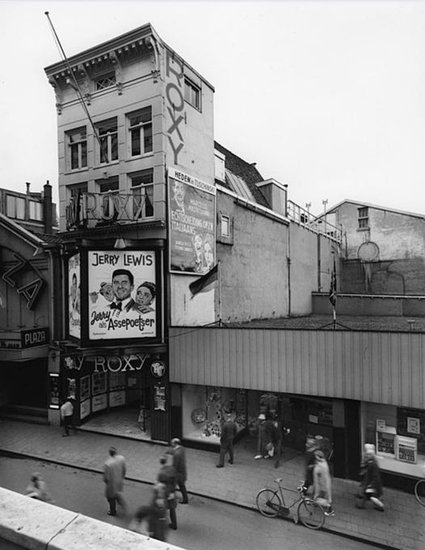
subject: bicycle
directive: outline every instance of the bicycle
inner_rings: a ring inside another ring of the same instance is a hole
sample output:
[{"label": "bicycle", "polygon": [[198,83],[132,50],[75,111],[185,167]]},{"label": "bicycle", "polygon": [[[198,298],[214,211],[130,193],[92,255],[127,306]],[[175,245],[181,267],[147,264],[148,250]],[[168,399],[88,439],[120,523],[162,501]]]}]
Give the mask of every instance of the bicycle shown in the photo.
[{"label": "bicycle", "polygon": [[425,507],[425,479],[419,479],[416,483],[414,489],[414,491],[415,497],[419,504],[420,504]]},{"label": "bicycle", "polygon": [[[305,526],[311,529],[318,529],[322,528],[325,522],[326,516],[325,512],[321,505],[306,495],[302,486],[299,487],[295,490],[284,487],[281,483],[283,479],[279,478],[274,480],[279,489],[264,488],[259,491],[256,497],[256,504],[259,511],[263,516],[271,518],[279,516],[284,517],[288,517],[291,513],[291,508],[295,508],[292,514],[292,518],[295,524],[301,523]],[[288,505],[283,492],[283,490],[297,495]]]}]

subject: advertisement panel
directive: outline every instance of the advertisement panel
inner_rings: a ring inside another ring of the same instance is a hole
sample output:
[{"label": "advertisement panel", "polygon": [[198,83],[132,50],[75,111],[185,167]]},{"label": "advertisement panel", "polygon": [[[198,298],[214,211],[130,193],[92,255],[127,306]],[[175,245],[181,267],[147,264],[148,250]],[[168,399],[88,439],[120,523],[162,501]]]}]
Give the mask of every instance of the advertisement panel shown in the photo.
[{"label": "advertisement panel", "polygon": [[88,313],[89,339],[93,340],[141,338],[151,338],[157,336],[157,301],[156,260],[154,251],[128,251],[112,250],[108,251],[88,251],[88,290],[89,294]]},{"label": "advertisement panel", "polygon": [[201,181],[174,168],[169,168],[168,175],[169,209],[170,257],[170,271],[175,272],[201,275],[207,273],[216,264],[215,239],[215,201],[216,191],[215,186]]},{"label": "advertisement panel", "polygon": [[68,289],[69,299],[68,314],[69,320],[68,327],[69,335],[79,339],[81,338],[81,319],[80,284],[81,280],[80,263],[80,254],[78,253],[68,259]]}]

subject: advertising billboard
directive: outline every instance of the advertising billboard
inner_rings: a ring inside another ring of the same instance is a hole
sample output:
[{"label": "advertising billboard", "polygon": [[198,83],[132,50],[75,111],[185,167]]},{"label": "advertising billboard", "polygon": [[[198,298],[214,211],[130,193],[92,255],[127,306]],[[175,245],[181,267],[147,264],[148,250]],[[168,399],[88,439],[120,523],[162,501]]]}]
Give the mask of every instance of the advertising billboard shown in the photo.
[{"label": "advertising billboard", "polygon": [[171,167],[168,172],[169,219],[170,271],[179,273],[198,274],[202,275],[210,271],[216,262],[215,241],[215,203],[216,191],[215,186],[199,180]]},{"label": "advertising billboard", "polygon": [[156,259],[154,251],[116,250],[100,251],[88,251],[88,335],[90,340],[145,338],[152,338],[157,336],[157,298]]},{"label": "advertising billboard", "polygon": [[68,327],[69,335],[79,339],[81,338],[81,311],[80,290],[81,276],[80,265],[81,265],[79,253],[70,257],[68,261],[68,292],[69,296],[68,317]]}]

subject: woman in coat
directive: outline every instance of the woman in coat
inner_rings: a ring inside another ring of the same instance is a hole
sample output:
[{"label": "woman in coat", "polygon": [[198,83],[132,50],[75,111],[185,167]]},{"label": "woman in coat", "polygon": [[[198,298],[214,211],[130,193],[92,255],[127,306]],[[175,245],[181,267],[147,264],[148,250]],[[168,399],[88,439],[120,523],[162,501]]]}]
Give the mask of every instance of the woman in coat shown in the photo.
[{"label": "woman in coat", "polygon": [[322,451],[317,449],[314,453],[315,460],[313,470],[313,494],[314,498],[324,509],[326,515],[334,515],[334,512],[332,508],[332,502],[331,479],[329,467]]}]

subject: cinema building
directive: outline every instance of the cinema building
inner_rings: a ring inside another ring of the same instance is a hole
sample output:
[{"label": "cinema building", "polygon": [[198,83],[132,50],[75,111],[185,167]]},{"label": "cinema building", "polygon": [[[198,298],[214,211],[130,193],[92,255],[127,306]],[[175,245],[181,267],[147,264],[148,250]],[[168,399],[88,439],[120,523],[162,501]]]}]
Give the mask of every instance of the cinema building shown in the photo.
[{"label": "cinema building", "polygon": [[[317,218],[289,200],[287,186],[272,178],[264,178],[253,162],[247,162],[214,140],[213,86],[157,36],[150,23],[71,57],[68,64],[60,62],[44,70],[55,91],[58,120],[60,226],[63,248],[64,329],[56,349],[59,358],[54,372],[61,380],[61,398],[74,395],[81,428],[164,442],[177,435],[188,445],[218,450],[222,415],[229,410],[237,421],[240,437],[254,437],[259,412],[273,412],[292,432],[287,444],[302,452],[307,434],[322,436],[333,451],[335,476],[357,477],[363,442],[375,442],[383,454],[387,448],[388,470],[398,475],[413,475],[423,459],[424,400],[422,334],[410,334],[400,315],[396,326],[377,318],[356,322],[358,301],[368,317],[367,297],[353,297],[348,320],[339,316],[336,324],[328,298],[334,272],[341,292],[345,266],[342,225]],[[417,441],[416,452],[408,452],[411,437]]]}]

